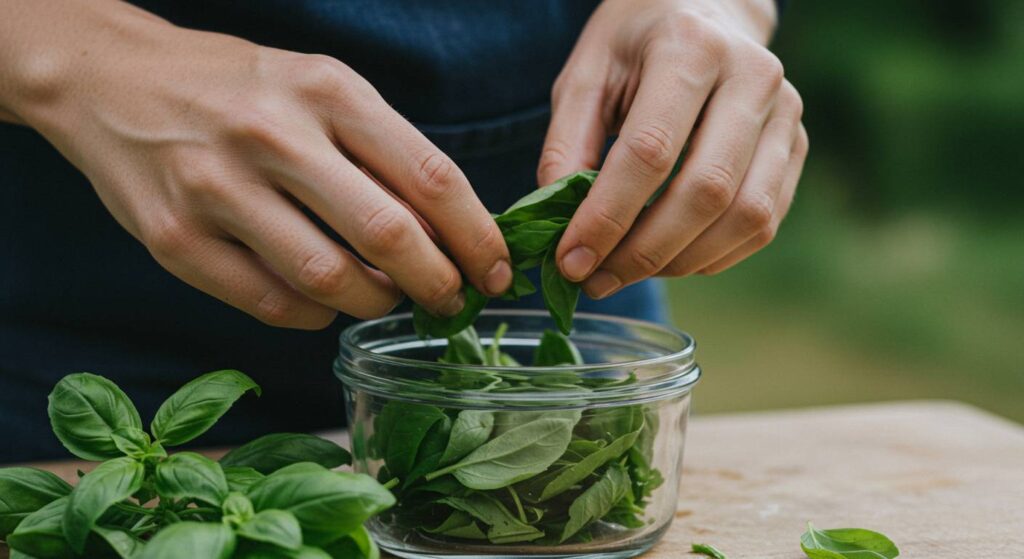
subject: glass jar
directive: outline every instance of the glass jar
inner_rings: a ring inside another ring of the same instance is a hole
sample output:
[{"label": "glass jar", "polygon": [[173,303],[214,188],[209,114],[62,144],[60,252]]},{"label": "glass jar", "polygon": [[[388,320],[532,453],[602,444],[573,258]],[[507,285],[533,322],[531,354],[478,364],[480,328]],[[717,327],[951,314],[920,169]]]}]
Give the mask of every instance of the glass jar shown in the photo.
[{"label": "glass jar", "polygon": [[[694,360],[695,340],[681,331],[641,321],[579,313],[570,337],[585,364],[544,367],[463,365],[437,362],[447,349],[448,339],[418,339],[409,313],[353,325],[341,334],[341,351],[333,369],[344,385],[355,470],[374,476],[396,494],[397,504],[367,525],[382,549],[402,557],[632,557],[650,548],[667,530],[676,509],[690,392],[702,373]],[[491,345],[496,332],[503,332],[499,350],[519,363],[530,363],[545,331],[556,327],[544,311],[485,310],[474,325],[485,348]]]}]

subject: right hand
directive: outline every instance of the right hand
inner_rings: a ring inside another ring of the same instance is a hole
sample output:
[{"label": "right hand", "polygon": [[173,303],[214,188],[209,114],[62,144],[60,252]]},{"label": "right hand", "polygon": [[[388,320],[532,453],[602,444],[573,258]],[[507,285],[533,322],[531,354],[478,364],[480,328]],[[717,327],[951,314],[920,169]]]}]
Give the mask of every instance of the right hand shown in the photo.
[{"label": "right hand", "polygon": [[[506,291],[512,279],[508,252],[499,230],[457,166],[382,99],[372,86],[344,64],[331,58],[266,48],[227,35],[181,29],[134,8],[102,3],[84,19],[100,26],[86,34],[93,43],[48,50],[31,66],[37,69],[10,112],[41,132],[88,177],[105,205],[123,227],[144,244],[161,265],[187,283],[272,325],[312,329],[328,326],[338,311],[364,319],[384,315],[400,301],[402,292],[434,313],[452,315],[462,308],[460,269],[481,292],[494,296]],[[305,206],[348,242],[369,265],[333,241],[302,212]],[[434,234],[458,264],[458,268],[431,239]]]}]

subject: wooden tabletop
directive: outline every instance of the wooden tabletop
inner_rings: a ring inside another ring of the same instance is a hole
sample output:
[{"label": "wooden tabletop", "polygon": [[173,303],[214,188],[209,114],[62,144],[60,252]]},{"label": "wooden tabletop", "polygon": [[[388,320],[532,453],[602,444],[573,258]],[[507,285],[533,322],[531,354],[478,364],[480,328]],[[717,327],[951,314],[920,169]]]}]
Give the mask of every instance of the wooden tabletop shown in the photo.
[{"label": "wooden tabletop", "polygon": [[[808,519],[821,528],[858,527],[882,531],[898,544],[902,557],[936,559],[1024,559],[1024,427],[962,404],[945,402],[914,402],[699,417],[690,422],[679,507],[671,530],[644,559],[674,559],[684,555],[694,541],[714,545],[734,559],[798,559],[803,557],[798,540]],[[73,480],[77,463],[47,464],[47,468]]]}]

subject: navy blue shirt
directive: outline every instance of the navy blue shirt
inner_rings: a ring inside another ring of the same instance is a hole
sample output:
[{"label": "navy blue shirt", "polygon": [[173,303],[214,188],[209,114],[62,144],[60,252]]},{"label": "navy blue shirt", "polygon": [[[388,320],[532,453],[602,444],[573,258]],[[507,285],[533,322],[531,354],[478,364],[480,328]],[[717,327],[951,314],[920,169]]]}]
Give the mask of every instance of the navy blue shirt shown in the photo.
[{"label": "navy blue shirt", "polygon": [[[339,385],[330,372],[340,329],[352,319],[343,317],[323,332],[303,332],[272,328],[184,284],[157,265],[145,248],[119,227],[100,202],[86,179],[38,134],[27,128],[0,123],[0,417],[8,434],[0,443],[0,463],[58,457],[64,455],[45,418],[46,394],[63,375],[85,370],[112,378],[134,399],[147,422],[162,399],[194,375],[221,368],[237,368],[253,376],[264,388],[263,398],[245,397],[200,444],[224,444],[272,431],[301,431],[336,427],[345,423]],[[210,0],[203,2],[140,0],[134,3],[182,26],[223,32],[282,49],[331,55],[345,62],[376,86],[381,95],[458,163],[491,211],[500,211],[535,186],[535,168],[547,122],[549,91],[596,1],[544,1],[485,3],[454,0],[425,2],[296,0]],[[581,309],[661,319],[656,284],[647,283],[626,290],[602,304],[582,300]],[[535,298],[527,306],[543,307]]]}]

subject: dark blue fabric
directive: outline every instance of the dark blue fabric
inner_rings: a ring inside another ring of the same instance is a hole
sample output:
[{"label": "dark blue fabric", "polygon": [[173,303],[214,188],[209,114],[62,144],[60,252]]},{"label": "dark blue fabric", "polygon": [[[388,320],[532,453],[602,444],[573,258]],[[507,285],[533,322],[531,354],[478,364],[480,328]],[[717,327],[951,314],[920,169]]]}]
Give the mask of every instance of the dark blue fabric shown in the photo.
[{"label": "dark blue fabric", "polygon": [[[262,399],[247,397],[200,443],[225,444],[271,431],[301,431],[341,426],[344,420],[340,388],[330,373],[340,329],[350,321],[344,317],[322,332],[300,332],[271,328],[187,286],[159,267],[143,247],[114,222],[82,175],[34,131],[0,123],[0,416],[9,434],[0,441],[0,463],[51,458],[64,455],[49,429],[45,412],[47,392],[66,373],[85,370],[111,377],[134,398],[147,421],[162,399],[190,377],[219,368],[237,368],[250,374],[265,388]],[[282,48],[328,54],[345,61],[376,85],[384,97],[457,161],[490,209],[498,212],[535,186],[534,172],[548,117],[547,103],[550,87],[595,2],[544,1],[488,3],[455,0],[426,2],[253,0],[192,2],[147,0],[136,2],[180,25],[223,31]],[[629,288],[605,302],[582,301],[580,309],[664,321],[659,285],[649,282]]]}]

